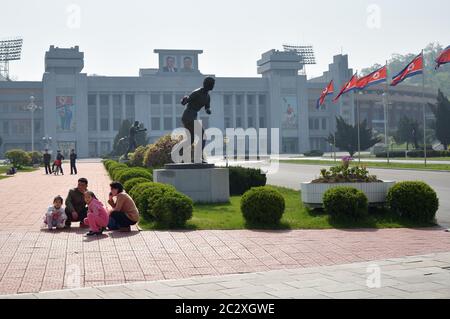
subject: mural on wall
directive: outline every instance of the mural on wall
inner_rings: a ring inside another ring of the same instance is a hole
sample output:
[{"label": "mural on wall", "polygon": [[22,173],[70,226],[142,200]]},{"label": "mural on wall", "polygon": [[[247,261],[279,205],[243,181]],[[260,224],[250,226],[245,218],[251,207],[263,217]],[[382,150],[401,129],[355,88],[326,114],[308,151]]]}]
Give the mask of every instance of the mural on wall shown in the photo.
[{"label": "mural on wall", "polygon": [[297,118],[298,105],[297,104],[297,97],[295,96],[286,96],[284,97],[283,97],[281,102],[282,108],[282,124],[283,128],[288,129],[293,129],[297,128],[298,119]]},{"label": "mural on wall", "polygon": [[163,72],[178,72],[178,68],[177,65],[178,65],[177,61],[177,57],[169,55],[170,56],[164,56],[164,61]]},{"label": "mural on wall", "polygon": [[73,96],[57,96],[56,99],[57,123],[57,131],[64,132],[68,132],[75,131],[75,126],[76,124],[74,118],[75,109],[74,100]]}]

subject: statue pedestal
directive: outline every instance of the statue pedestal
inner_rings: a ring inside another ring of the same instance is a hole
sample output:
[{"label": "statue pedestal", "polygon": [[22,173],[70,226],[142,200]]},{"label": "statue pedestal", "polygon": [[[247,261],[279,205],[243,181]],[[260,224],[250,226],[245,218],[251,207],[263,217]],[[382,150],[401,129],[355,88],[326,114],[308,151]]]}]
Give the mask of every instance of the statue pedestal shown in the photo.
[{"label": "statue pedestal", "polygon": [[217,168],[212,164],[169,164],[163,169],[154,170],[153,175],[154,182],[173,185],[177,190],[191,198],[195,203],[221,203],[228,202],[230,197],[229,188],[229,170],[226,168]]}]

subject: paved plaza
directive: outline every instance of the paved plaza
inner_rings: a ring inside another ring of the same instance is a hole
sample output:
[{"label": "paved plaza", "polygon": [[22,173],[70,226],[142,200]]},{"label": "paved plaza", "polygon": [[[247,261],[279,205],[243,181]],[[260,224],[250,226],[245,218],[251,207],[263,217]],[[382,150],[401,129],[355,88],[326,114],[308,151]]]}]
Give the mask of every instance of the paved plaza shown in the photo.
[{"label": "paved plaza", "polygon": [[[277,276],[309,275],[309,279],[321,283],[323,278],[331,280],[328,284],[341,285],[342,280],[351,285],[356,274],[346,270],[348,277],[327,278],[343,265],[357,270],[360,276],[356,285],[361,286],[349,291],[365,291],[366,263],[375,261],[393,263],[387,268],[386,279],[391,279],[403,273],[403,267],[428,268],[427,279],[445,279],[448,274],[450,245],[450,235],[440,228],[426,229],[346,230],[248,231],[153,231],[139,232],[136,228],[129,234],[107,232],[103,237],[88,239],[82,235],[87,231],[74,227],[69,231],[53,231],[41,230],[43,214],[55,195],[66,195],[69,189],[75,186],[78,177],[86,177],[89,181],[89,188],[95,192],[100,200],[106,202],[109,191],[109,177],[100,162],[84,162],[79,164],[79,176],[45,176],[43,169],[30,173],[19,173],[16,177],[0,180],[0,201],[6,204],[0,212],[0,295],[22,294],[69,289],[60,296],[71,296],[74,288],[107,286],[116,285],[109,290],[118,292],[117,297],[123,296],[122,287],[126,291],[139,287],[150,297],[157,297],[161,295],[155,287],[164,287],[172,283],[176,288],[163,296],[168,297],[201,297],[192,293],[198,288],[200,293],[208,292],[208,281],[230,282],[230,289],[239,282],[255,282],[267,280],[272,287],[247,287],[235,296],[261,298],[268,294],[275,297],[298,297],[293,291],[292,282],[303,281],[300,277],[279,280],[281,286],[276,286]],[[412,289],[435,290],[436,297],[444,297],[448,286],[438,286],[420,281],[416,288],[405,288],[408,293]],[[423,265],[393,259],[409,256],[414,260],[428,254]],[[216,283],[209,288],[215,293],[210,296],[224,297],[223,286]],[[313,296],[334,297],[319,289],[310,291]],[[85,297],[97,295],[97,289],[87,291]],[[409,278],[405,285],[413,284],[417,278]],[[192,289],[191,283],[205,285]],[[416,270],[411,276],[418,276],[422,270]],[[327,287],[321,284],[305,288]],[[285,286],[285,280],[292,284]],[[273,292],[280,290],[279,296]]]}]

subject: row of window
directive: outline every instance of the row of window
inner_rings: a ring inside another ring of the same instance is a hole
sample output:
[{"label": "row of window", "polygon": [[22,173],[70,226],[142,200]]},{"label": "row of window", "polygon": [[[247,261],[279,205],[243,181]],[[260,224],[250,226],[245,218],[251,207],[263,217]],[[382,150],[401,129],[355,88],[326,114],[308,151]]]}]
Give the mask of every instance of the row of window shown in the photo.
[{"label": "row of window", "polygon": [[326,118],[310,118],[309,121],[309,129],[312,130],[327,130],[328,128],[328,119]]},{"label": "row of window", "polygon": [[[31,119],[19,119],[17,120],[6,120],[0,121],[0,135],[7,136],[23,136],[31,134]],[[34,122],[34,128],[35,134],[43,134],[43,120],[35,119]]]},{"label": "row of window", "polygon": [[[255,94],[246,94],[248,95],[240,94],[227,94],[223,95],[223,103],[225,106],[232,105],[240,106],[244,105],[245,97],[247,100],[247,105],[266,105],[266,95],[262,94],[257,95]],[[234,102],[233,100],[234,97]]]}]

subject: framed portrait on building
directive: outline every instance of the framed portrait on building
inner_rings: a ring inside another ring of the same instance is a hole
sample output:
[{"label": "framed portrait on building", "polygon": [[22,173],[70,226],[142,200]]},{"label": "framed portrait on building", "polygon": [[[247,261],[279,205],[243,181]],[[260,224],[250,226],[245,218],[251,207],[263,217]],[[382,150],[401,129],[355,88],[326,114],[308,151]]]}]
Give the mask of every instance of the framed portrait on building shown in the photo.
[{"label": "framed portrait on building", "polygon": [[297,97],[295,96],[284,96],[286,97],[282,97],[281,105],[282,115],[282,124],[283,128],[288,129],[296,129],[298,126],[298,108]]},{"label": "framed portrait on building", "polygon": [[181,65],[181,72],[193,72],[196,70],[196,66],[194,64],[194,57],[192,56],[182,56]]},{"label": "framed portrait on building", "polygon": [[162,67],[163,72],[172,73],[178,72],[178,60],[176,56],[172,55],[167,55],[163,57],[163,69]]},{"label": "framed portrait on building", "polygon": [[62,132],[71,132],[75,131],[76,127],[75,115],[75,111],[74,96],[56,96],[56,102],[57,124],[57,131]]}]

